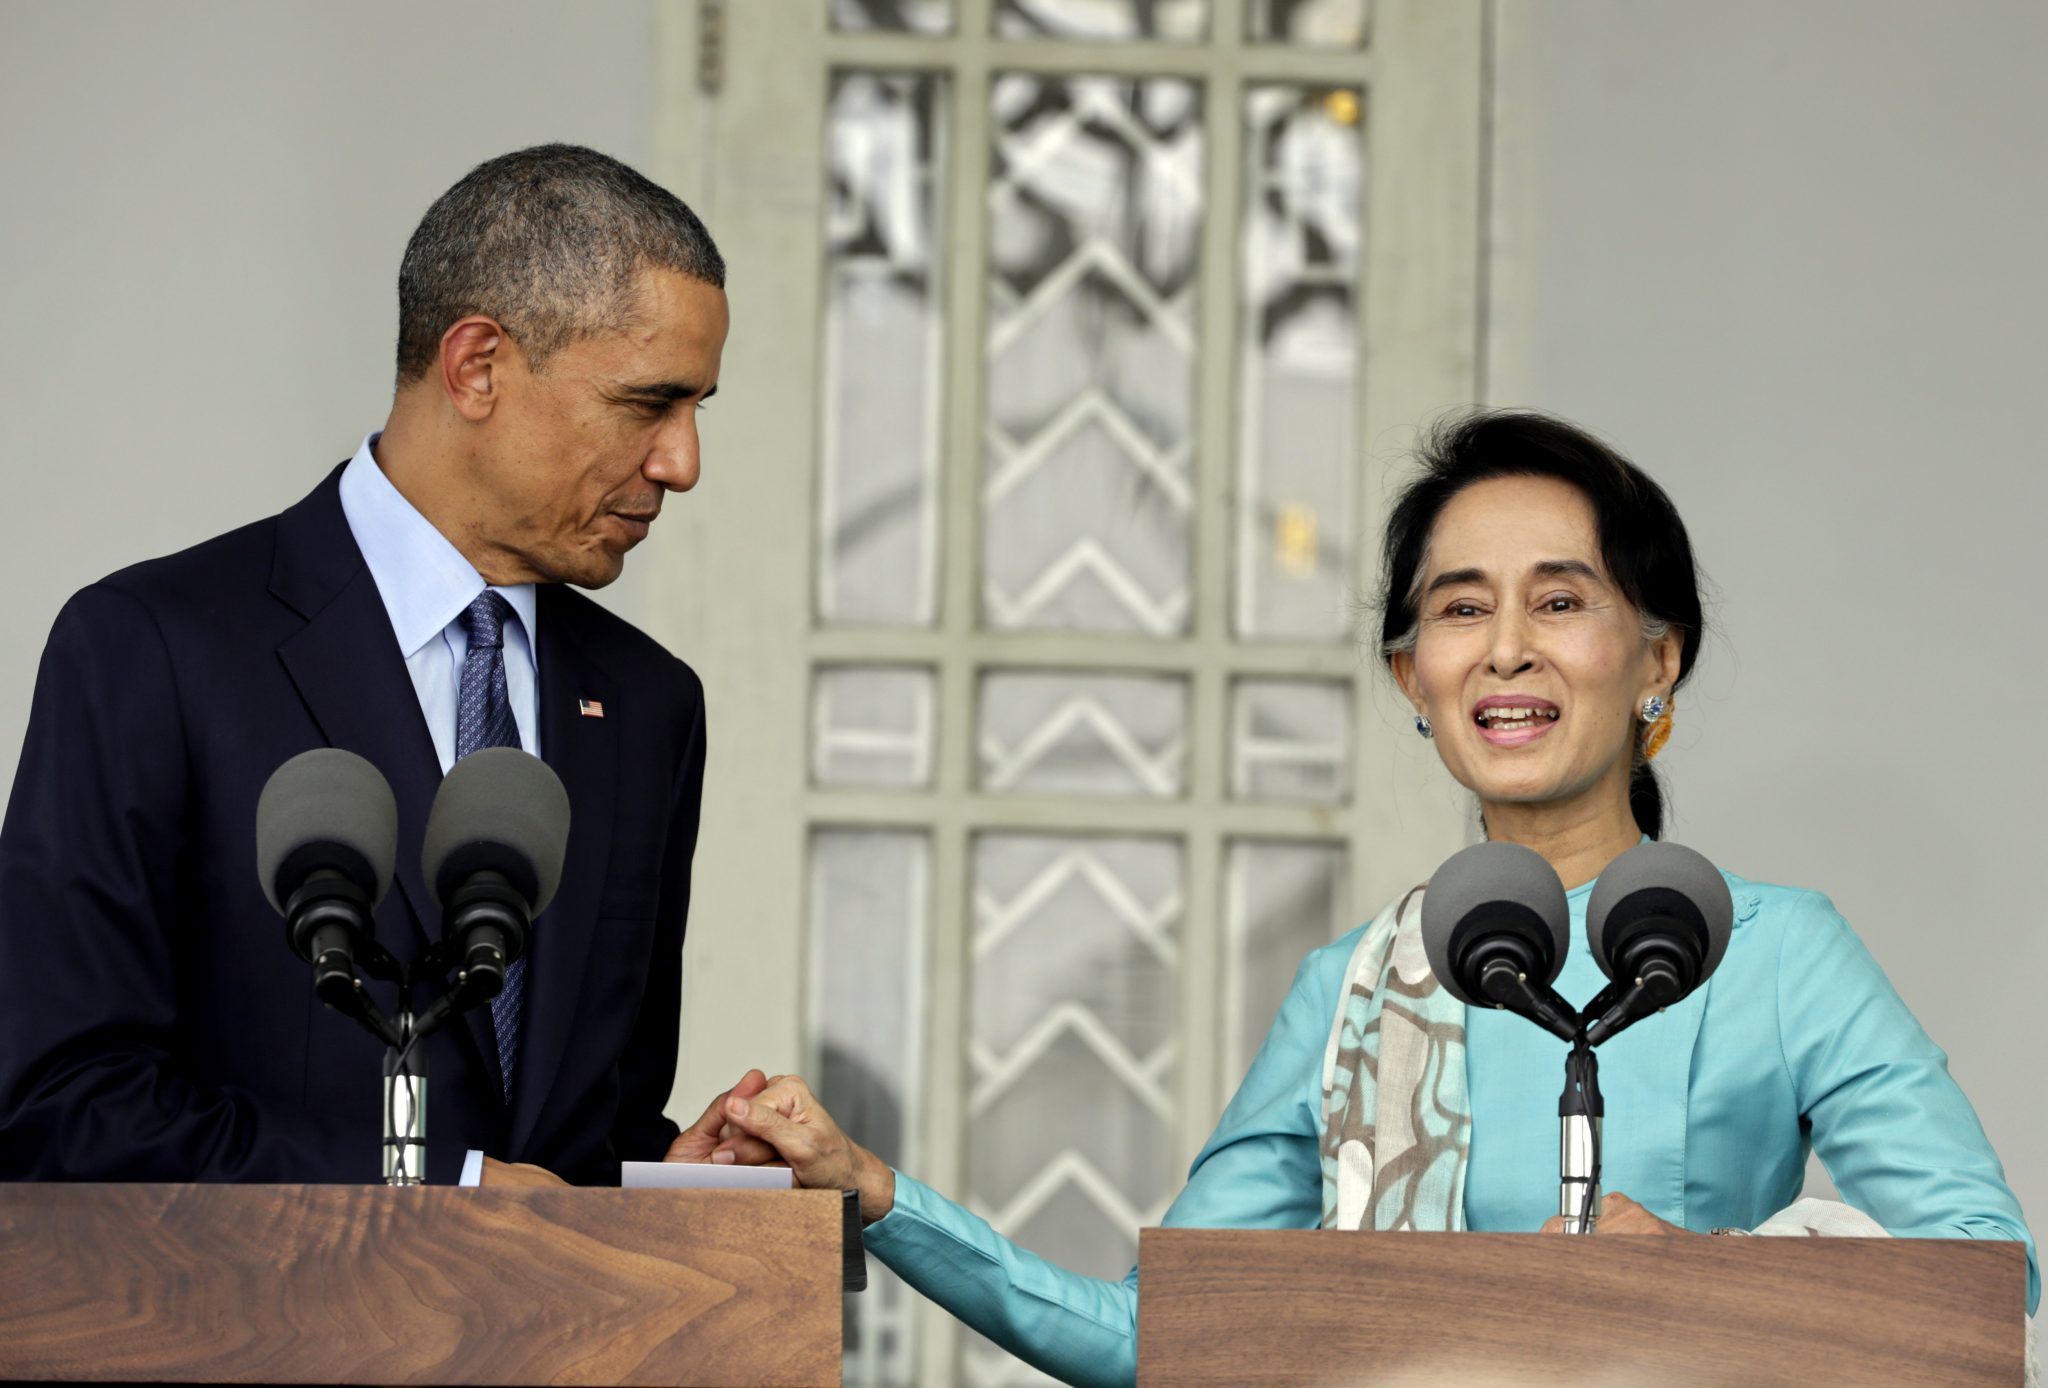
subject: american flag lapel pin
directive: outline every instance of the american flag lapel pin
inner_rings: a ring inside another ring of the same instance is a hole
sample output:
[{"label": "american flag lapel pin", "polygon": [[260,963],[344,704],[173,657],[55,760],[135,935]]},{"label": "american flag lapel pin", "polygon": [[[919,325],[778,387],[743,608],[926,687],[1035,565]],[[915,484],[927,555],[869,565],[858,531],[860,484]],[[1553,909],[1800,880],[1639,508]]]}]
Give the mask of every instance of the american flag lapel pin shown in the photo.
[{"label": "american flag lapel pin", "polygon": [[578,702],[580,714],[584,717],[589,718],[601,719],[605,716],[602,702],[594,699],[584,698],[579,698]]}]

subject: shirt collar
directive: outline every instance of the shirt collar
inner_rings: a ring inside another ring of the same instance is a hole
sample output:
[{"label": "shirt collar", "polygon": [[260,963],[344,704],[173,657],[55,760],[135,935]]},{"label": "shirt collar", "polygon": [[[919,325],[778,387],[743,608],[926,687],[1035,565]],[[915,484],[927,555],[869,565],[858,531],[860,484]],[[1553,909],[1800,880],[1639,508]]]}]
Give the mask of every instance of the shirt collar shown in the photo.
[{"label": "shirt collar", "polygon": [[[348,524],[379,591],[403,655],[409,659],[460,615],[488,585],[451,542],[393,486],[376,461],[372,450],[380,434],[369,434],[344,470],[340,484],[340,498]],[[528,650],[536,649],[537,598],[533,584],[493,586],[508,602],[525,632]]]}]

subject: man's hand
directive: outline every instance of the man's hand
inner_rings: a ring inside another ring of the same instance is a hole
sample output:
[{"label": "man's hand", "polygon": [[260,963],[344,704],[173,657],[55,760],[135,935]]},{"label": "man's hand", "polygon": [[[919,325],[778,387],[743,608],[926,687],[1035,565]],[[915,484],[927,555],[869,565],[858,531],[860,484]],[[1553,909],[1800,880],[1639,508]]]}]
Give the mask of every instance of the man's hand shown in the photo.
[{"label": "man's hand", "polygon": [[[810,1189],[856,1189],[864,1220],[873,1223],[894,1207],[895,1172],[844,1134],[799,1076],[779,1076],[758,1086],[759,1071],[750,1071],[734,1089],[721,1097],[670,1147],[670,1159],[760,1165],[784,1162],[791,1167],[797,1185]],[[720,1133],[705,1157],[678,1156],[682,1150],[697,1150],[706,1132]]]},{"label": "man's hand", "polygon": [[[1603,1198],[1595,1230],[1596,1234],[1639,1235],[1688,1235],[1691,1231],[1664,1221],[1624,1194],[1610,1193]],[[1564,1233],[1563,1216],[1551,1216],[1540,1229],[1544,1233]]]},{"label": "man's hand", "polygon": [[569,1184],[558,1176],[542,1167],[530,1164],[508,1164],[486,1156],[483,1160],[479,1180],[479,1186],[499,1189],[565,1187]]}]

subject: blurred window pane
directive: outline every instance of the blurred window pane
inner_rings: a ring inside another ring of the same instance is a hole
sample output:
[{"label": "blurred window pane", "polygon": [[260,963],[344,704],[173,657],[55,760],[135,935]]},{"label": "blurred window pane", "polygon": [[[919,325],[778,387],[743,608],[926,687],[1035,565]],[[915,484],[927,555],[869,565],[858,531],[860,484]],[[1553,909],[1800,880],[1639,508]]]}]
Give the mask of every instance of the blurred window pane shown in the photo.
[{"label": "blurred window pane", "polygon": [[833,75],[828,107],[828,169],[819,516],[818,611],[823,622],[930,626],[937,610],[937,477],[940,419],[940,269],[935,207],[942,166],[946,84],[936,75],[849,72]]},{"label": "blurred window pane", "polygon": [[1248,11],[1251,38],[1258,41],[1288,43],[1306,47],[1361,47],[1366,43],[1371,0],[1250,0]]},{"label": "blurred window pane", "polygon": [[[820,1099],[848,1133],[895,1167],[917,1170],[918,1095],[924,1090],[922,1006],[905,1006],[906,998],[921,998],[924,986],[929,894],[929,839],[921,830],[823,829],[810,836],[810,1070]],[[916,1298],[885,1267],[870,1259],[868,1290],[846,1298],[845,1382],[850,1385],[895,1385],[914,1381]]]},{"label": "blurred window pane", "polygon": [[1108,41],[1143,39],[1195,41],[1205,37],[1209,20],[1209,0],[996,0],[995,31],[1004,37],[1035,37]]},{"label": "blurred window pane", "polygon": [[1346,852],[1342,844],[1237,840],[1226,846],[1226,954],[1225,1096],[1234,1091],[1269,1030],[1300,963],[1309,952],[1331,942],[1352,926],[1346,901]]},{"label": "blurred window pane", "polygon": [[952,32],[955,22],[953,0],[831,0],[832,28],[843,31],[872,31],[944,34]]},{"label": "blurred window pane", "polygon": [[1347,800],[1350,781],[1349,749],[1350,688],[1341,681],[1247,678],[1234,682],[1229,752],[1232,798],[1336,804]]},{"label": "blurred window pane", "polygon": [[931,784],[934,747],[934,672],[924,668],[889,666],[826,666],[816,672],[813,701],[812,775],[818,785],[916,789]]},{"label": "blurred window pane", "polygon": [[993,83],[988,237],[982,617],[989,628],[1113,631],[1161,637],[1179,634],[1189,626],[1194,299],[1202,216],[1203,142],[1199,90],[1184,80],[1005,74]]},{"label": "blurred window pane", "polygon": [[1358,290],[1362,257],[1364,152],[1360,99],[1355,90],[1261,85],[1246,93],[1246,157],[1242,204],[1239,480],[1234,624],[1241,637],[1337,640],[1349,636],[1356,594],[1355,477],[1358,466]]}]

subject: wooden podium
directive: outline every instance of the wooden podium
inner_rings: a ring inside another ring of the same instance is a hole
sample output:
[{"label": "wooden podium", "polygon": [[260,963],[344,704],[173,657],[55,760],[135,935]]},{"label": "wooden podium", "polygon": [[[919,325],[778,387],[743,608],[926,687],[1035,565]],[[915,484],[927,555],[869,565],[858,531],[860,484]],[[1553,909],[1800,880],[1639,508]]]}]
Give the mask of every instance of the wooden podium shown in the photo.
[{"label": "wooden podium", "polygon": [[1146,1229],[1141,1233],[1138,1382],[1142,1386],[1372,1384],[1379,1388],[1486,1388],[1568,1384],[1577,1388],[1883,1385],[1887,1388],[2021,1388],[2024,1370],[2025,1256],[2018,1243],[1959,1240],[1697,1237],[1689,1238]]},{"label": "wooden podium", "polygon": [[446,1187],[0,1184],[0,1379],[321,1383],[837,1385],[841,1379],[842,1198],[838,1193],[559,1189],[498,1191]]}]

